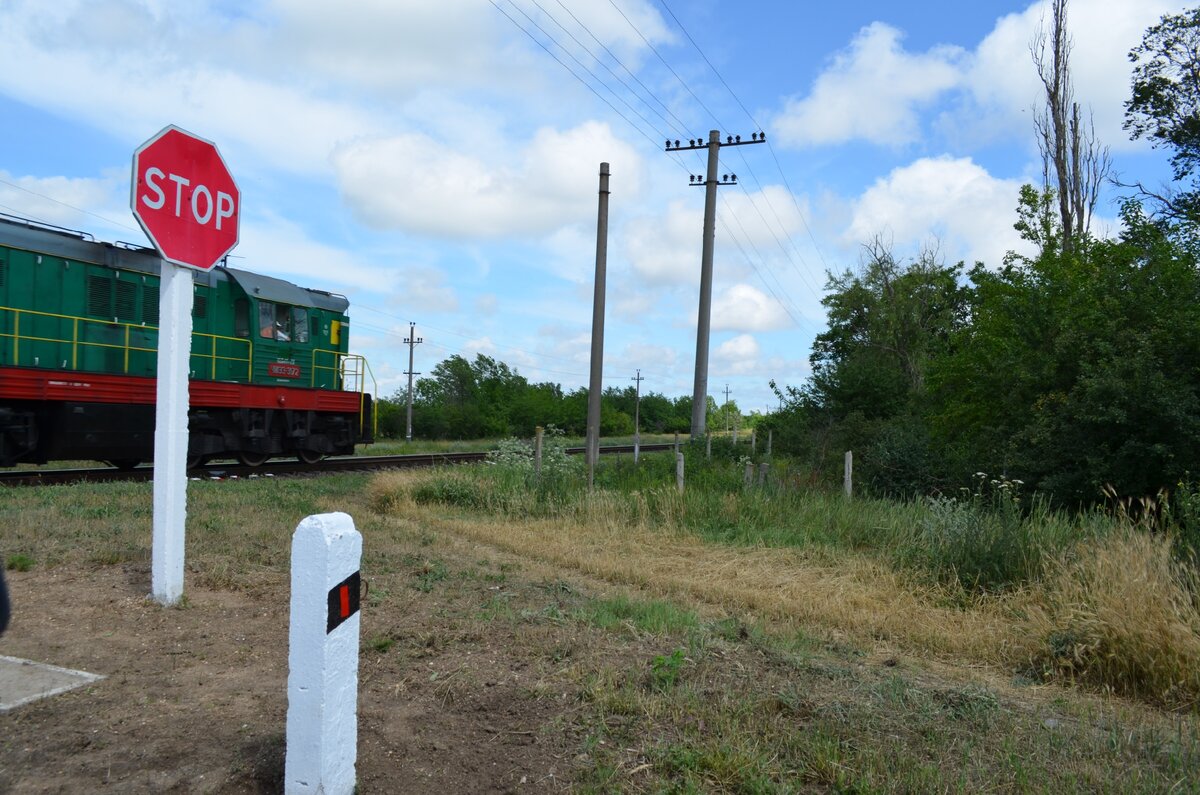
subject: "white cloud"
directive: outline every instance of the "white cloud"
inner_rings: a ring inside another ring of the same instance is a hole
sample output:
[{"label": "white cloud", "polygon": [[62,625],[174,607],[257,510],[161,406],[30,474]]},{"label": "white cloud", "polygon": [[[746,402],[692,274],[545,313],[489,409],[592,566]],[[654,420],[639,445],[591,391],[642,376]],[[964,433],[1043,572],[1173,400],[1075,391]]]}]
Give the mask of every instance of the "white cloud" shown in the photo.
[{"label": "white cloud", "polygon": [[[333,157],[339,185],[348,204],[364,222],[379,228],[399,229],[433,235],[474,238],[490,238],[548,234],[565,225],[595,217],[599,162],[610,160],[622,163],[630,196],[637,196],[641,160],[634,149],[616,137],[606,123],[586,122],[565,132],[541,128],[518,156],[505,161],[489,160],[464,153],[418,132],[360,141],[339,148]],[[515,162],[517,166],[493,165],[498,162]]]},{"label": "white cloud", "polygon": [[338,141],[372,132],[376,127],[372,115],[349,104],[310,93],[283,68],[266,77],[242,70],[246,55],[265,45],[269,30],[249,39],[236,37],[245,47],[237,53],[229,52],[225,25],[208,10],[183,4],[146,4],[123,0],[104,0],[91,3],[12,2],[0,14],[0,92],[25,102],[86,123],[135,145],[161,129],[166,119],[218,142],[236,172],[236,163],[262,160],[287,171],[311,172],[325,169],[328,152]]},{"label": "white cloud", "polygon": [[490,316],[496,313],[498,305],[498,297],[492,293],[476,296],[474,303],[474,312],[478,315]]},{"label": "white cloud", "polygon": [[239,242],[230,264],[235,267],[278,276],[305,286],[334,290],[360,287],[375,294],[386,294],[398,286],[403,275],[391,269],[375,266],[347,251],[312,239],[300,225],[285,219],[270,216],[263,218],[243,218]]},{"label": "white cloud", "polygon": [[38,177],[25,175],[19,176],[0,169],[0,210],[46,223],[72,228],[85,228],[99,236],[98,223],[106,229],[108,234],[133,241],[144,241],[144,236],[128,211],[128,175],[97,178],[75,178],[63,176]]},{"label": "white cloud", "polygon": [[713,353],[713,365],[715,370],[725,375],[735,375],[748,374],[755,371],[761,351],[758,341],[752,336],[748,334],[741,334],[724,341]]},{"label": "white cloud", "polygon": [[712,306],[712,331],[728,330],[733,331],[764,331],[782,329],[793,325],[785,310],[777,301],[751,285],[743,284],[735,284],[714,298]]},{"label": "white cloud", "polygon": [[[1068,6],[1067,27],[1073,43],[1070,59],[1076,99],[1084,109],[1093,111],[1099,140],[1116,150],[1144,146],[1131,142],[1122,128],[1125,101],[1129,98],[1131,68],[1126,54],[1140,42],[1145,29],[1179,7],[1164,0],[1076,0]],[[1033,145],[1031,107],[1041,107],[1044,93],[1031,58],[1030,43],[1049,15],[1048,3],[1042,0],[1021,11],[1004,16],[978,46],[965,73],[965,85],[973,101],[942,120],[942,127],[958,127],[968,135],[990,139],[1005,135],[1026,135]]]},{"label": "white cloud", "polygon": [[437,268],[405,265],[396,275],[401,288],[394,296],[394,301],[400,306],[410,310],[410,314],[436,312],[456,312],[459,308],[459,300],[453,287],[446,284],[446,274]]},{"label": "white cloud", "polygon": [[[1033,145],[1031,107],[1041,105],[1043,92],[1030,54],[1030,43],[1048,15],[1048,0],[1040,0],[1019,11],[998,18],[992,31],[971,51],[941,44],[922,53],[903,49],[903,32],[878,21],[862,29],[845,49],[836,54],[805,97],[789,97],[772,125],[784,144],[802,146],[837,144],[858,139],[889,147],[916,142],[923,136],[921,114],[941,100],[954,102],[933,122],[936,131],[959,146],[978,146],[1013,136],[1023,136]],[[1067,23],[1072,42],[1071,67],[1076,97],[1084,109],[1093,111],[1098,137],[1115,150],[1139,148],[1123,130],[1124,102],[1128,99],[1131,73],[1127,53],[1140,42],[1146,28],[1179,7],[1168,0],[1074,0],[1069,7]]]},{"label": "white cloud", "polygon": [[996,179],[969,158],[944,157],[924,158],[894,170],[874,183],[855,203],[853,217],[843,236],[845,242],[852,245],[867,242],[879,233],[892,238],[901,248],[918,247],[935,237],[949,260],[981,261],[998,266],[1006,251],[1020,247],[1022,242],[1013,227],[1020,180]]},{"label": "white cloud", "polygon": [[699,280],[703,218],[701,209],[687,206],[682,200],[670,201],[665,215],[645,215],[634,218],[626,225],[622,239],[625,255],[637,276],[652,285],[697,284]]},{"label": "white cloud", "polygon": [[756,192],[735,191],[721,197],[722,211],[727,209],[733,218],[737,219],[734,227],[739,242],[775,247],[801,230],[804,222],[797,208],[803,206],[803,212],[809,212],[807,200],[795,202],[783,186],[769,185]]},{"label": "white cloud", "polygon": [[922,135],[918,112],[961,81],[960,63],[965,53],[958,47],[938,46],[925,53],[909,53],[901,46],[902,32],[881,22],[875,22],[861,30],[847,49],[835,55],[830,65],[815,81],[807,97],[788,99],[781,114],[773,120],[774,131],[786,145],[806,145],[834,144],[859,139],[878,144],[894,146],[913,142]]}]

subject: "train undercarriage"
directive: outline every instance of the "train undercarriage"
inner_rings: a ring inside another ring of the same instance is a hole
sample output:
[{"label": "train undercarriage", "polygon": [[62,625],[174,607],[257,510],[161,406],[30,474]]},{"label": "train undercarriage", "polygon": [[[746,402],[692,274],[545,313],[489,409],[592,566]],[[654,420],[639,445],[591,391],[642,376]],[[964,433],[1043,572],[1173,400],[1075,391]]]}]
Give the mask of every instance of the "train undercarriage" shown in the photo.
[{"label": "train undercarriage", "polygon": [[[126,469],[153,460],[154,432],[154,406],[144,405],[65,402],[0,406],[0,466],[66,460],[100,460]],[[188,467],[199,466],[211,460],[234,458],[244,465],[258,466],[270,458],[294,458],[311,464],[328,455],[352,454],[359,439],[359,417],[355,414],[305,410],[215,407],[191,407],[188,422],[189,436]]]}]

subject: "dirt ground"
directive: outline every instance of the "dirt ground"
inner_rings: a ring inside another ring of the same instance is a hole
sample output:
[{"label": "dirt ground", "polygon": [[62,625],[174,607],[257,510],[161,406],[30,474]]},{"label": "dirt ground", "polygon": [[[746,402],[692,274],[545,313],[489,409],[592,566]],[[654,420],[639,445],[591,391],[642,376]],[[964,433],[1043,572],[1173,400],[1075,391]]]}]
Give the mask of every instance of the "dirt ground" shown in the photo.
[{"label": "dirt ground", "polygon": [[[282,788],[286,709],[288,590],[286,582],[267,584],[252,594],[214,591],[189,584],[185,608],[163,609],[145,599],[150,586],[148,569],[128,564],[85,571],[34,571],[9,575],[16,612],[10,632],[0,639],[0,653],[102,674],[106,680],[0,714],[0,791],[16,793],[87,792],[279,792]],[[486,636],[456,619],[462,605],[448,605],[436,595],[415,591],[403,613],[364,609],[360,668],[358,780],[360,792],[476,792],[555,791],[566,787],[579,760],[578,739],[554,729],[572,694],[546,687],[557,664],[542,646],[600,649],[587,627],[553,628],[553,633],[491,621]],[[485,581],[458,598],[483,603],[504,588]],[[367,640],[383,637],[395,643],[384,652],[370,647]]]},{"label": "dirt ground", "polygon": [[[0,713],[0,793],[273,793],[282,791],[286,734],[289,583],[285,572],[266,573],[249,589],[211,589],[190,562],[182,607],[163,608],[147,598],[151,585],[147,562],[66,566],[7,572],[15,612],[8,632],[0,638],[0,654],[104,675],[104,680]],[[369,588],[363,602],[360,641],[357,778],[359,793],[553,792],[577,789],[579,773],[596,765],[588,752],[585,690],[590,679],[670,653],[679,640],[642,633],[614,632],[564,617],[591,597],[604,597],[614,586],[463,539],[441,534],[436,542],[421,540],[398,566],[363,572]],[[628,769],[649,768],[634,748],[620,750]]]}]

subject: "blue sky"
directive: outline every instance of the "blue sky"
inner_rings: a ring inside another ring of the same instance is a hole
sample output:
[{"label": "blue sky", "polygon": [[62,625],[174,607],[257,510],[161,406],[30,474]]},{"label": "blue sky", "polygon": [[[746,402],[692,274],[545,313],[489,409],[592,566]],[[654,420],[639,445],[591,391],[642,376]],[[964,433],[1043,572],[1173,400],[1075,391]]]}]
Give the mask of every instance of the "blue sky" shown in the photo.
[{"label": "blue sky", "polygon": [[[348,295],[351,301],[352,347],[369,358],[384,396],[403,386],[409,321],[418,323],[417,370],[426,373],[446,355],[484,353],[506,362],[531,380],[587,384],[599,162],[612,164],[604,385],[625,387],[640,368],[645,391],[691,394],[704,192],[688,186],[688,174],[704,172],[701,156],[663,152],[664,140],[765,131],[770,144],[722,149],[722,171],[738,173],[740,186],[719,189],[709,393],[723,401],[725,385],[744,412],[775,406],[767,381],[802,383],[813,336],[825,327],[820,300],[827,273],[858,266],[863,244],[879,235],[903,259],[934,246],[945,260],[999,264],[1005,252],[1021,245],[1012,229],[1018,187],[1041,178],[1030,115],[1040,89],[1028,51],[1045,3],[933,1],[916,3],[676,0],[372,0],[339,4],[309,0],[182,2],[175,0],[6,0],[0,11],[0,210],[89,232],[101,239],[146,242],[128,208],[130,159],[136,146],[170,123],[217,142],[242,191],[242,230],[233,265]],[[1164,0],[1071,0],[1075,89],[1122,176],[1153,184],[1168,177],[1164,154],[1128,140],[1120,125],[1129,87],[1128,52],[1159,17],[1184,7]],[[1115,191],[1097,208],[1096,232],[1115,232]]]}]

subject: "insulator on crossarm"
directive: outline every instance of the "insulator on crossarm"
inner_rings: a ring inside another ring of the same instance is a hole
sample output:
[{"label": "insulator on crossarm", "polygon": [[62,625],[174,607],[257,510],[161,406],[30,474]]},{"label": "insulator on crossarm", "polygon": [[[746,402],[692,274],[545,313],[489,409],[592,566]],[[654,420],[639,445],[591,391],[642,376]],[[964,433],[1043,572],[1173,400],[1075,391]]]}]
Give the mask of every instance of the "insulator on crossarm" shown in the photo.
[{"label": "insulator on crossarm", "polygon": [[670,150],[671,146],[671,141],[669,138],[665,143],[665,148]]},{"label": "insulator on crossarm", "polygon": [[733,137],[734,136],[731,135],[727,136],[727,143],[733,143]]},{"label": "insulator on crossarm", "polygon": [[740,135],[736,135],[735,138],[737,143],[740,143]]},{"label": "insulator on crossarm", "polygon": [[731,177],[731,181],[735,183],[737,182],[737,175],[732,173]]}]

